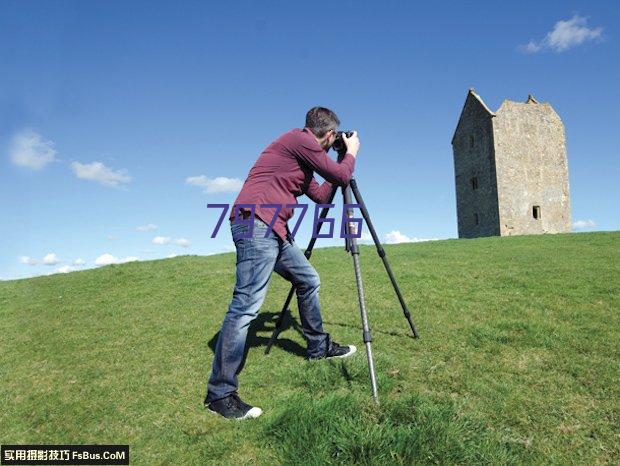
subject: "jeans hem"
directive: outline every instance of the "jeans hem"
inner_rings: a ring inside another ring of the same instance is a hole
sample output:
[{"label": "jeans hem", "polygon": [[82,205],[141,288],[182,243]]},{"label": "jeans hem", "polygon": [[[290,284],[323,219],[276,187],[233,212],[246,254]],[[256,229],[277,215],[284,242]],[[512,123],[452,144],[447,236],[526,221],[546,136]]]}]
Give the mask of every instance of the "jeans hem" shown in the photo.
[{"label": "jeans hem", "polygon": [[229,394],[212,399],[209,399],[209,393],[207,393],[207,394],[204,401],[207,404],[209,404],[223,399],[226,398],[236,392],[234,391],[233,391],[229,393]]}]

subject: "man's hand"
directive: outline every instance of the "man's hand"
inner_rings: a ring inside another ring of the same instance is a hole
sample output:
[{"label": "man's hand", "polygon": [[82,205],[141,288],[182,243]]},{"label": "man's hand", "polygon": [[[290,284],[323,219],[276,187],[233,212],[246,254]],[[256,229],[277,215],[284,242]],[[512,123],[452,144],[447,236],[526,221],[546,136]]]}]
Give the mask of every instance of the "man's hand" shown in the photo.
[{"label": "man's hand", "polygon": [[348,138],[345,132],[341,135],[347,147],[347,152],[355,157],[356,157],[360,147],[360,142],[356,131],[354,131],[352,136]]}]

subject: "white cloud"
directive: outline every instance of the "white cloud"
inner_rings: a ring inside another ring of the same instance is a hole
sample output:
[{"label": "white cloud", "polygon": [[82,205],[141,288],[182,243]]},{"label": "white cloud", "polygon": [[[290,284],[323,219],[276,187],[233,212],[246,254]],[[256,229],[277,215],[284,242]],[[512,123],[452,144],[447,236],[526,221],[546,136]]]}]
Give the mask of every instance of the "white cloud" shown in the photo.
[{"label": "white cloud", "polygon": [[190,241],[184,238],[179,238],[174,240],[175,244],[176,244],[182,247],[189,247],[190,245]]},{"label": "white cloud", "polygon": [[587,41],[602,39],[602,27],[590,28],[587,25],[587,18],[575,14],[571,19],[556,22],[552,31],[548,32],[542,40],[538,41],[531,40],[526,44],[519,47],[520,50],[525,53],[535,53],[545,49],[549,49],[559,53],[581,44]]},{"label": "white cloud", "polygon": [[157,226],[153,224],[147,224],[149,225],[145,225],[137,227],[137,231],[146,232],[153,231],[157,229]]},{"label": "white cloud", "polygon": [[136,261],[140,258],[133,256],[129,256],[121,259],[117,258],[111,254],[105,253],[98,257],[95,261],[95,265],[103,265],[118,264]]},{"label": "white cloud", "polygon": [[78,266],[82,266],[86,264],[86,262],[85,260],[81,258],[77,258],[73,263],[73,265]]},{"label": "white cloud", "polygon": [[525,53],[535,53],[541,50],[542,48],[543,47],[532,40],[530,40],[527,44],[520,46],[520,50]]},{"label": "white cloud", "polygon": [[428,239],[413,237],[409,237],[403,234],[399,230],[394,230],[384,235],[386,244],[394,244],[411,242],[415,242],[430,241],[434,239]]},{"label": "white cloud", "polygon": [[59,263],[60,262],[56,254],[54,253],[48,253],[43,259],[43,263],[46,265],[55,265]]},{"label": "white cloud", "polygon": [[37,170],[41,169],[50,163],[56,160],[55,156],[57,152],[54,148],[54,144],[51,140],[46,140],[39,134],[31,130],[25,130],[13,136],[10,151],[10,157],[13,163],[17,165],[26,167]]},{"label": "white cloud", "polygon": [[70,166],[78,178],[88,180],[95,181],[105,186],[116,187],[130,182],[132,178],[128,176],[126,170],[113,170],[107,167],[102,162],[95,162],[88,164],[83,164],[79,162],[72,162]]},{"label": "white cloud", "polygon": [[389,244],[394,244],[398,243],[411,242],[411,239],[399,231],[395,230],[394,230],[385,235],[385,241]]},{"label": "white cloud", "polygon": [[152,241],[153,244],[164,245],[168,244],[171,242],[171,238],[170,237],[156,236]]},{"label": "white cloud", "polygon": [[97,258],[95,261],[95,265],[106,265],[113,264],[117,262],[117,258],[112,255],[108,253],[105,253]]},{"label": "white cloud", "polygon": [[165,257],[169,258],[174,258],[178,256],[177,254],[169,254],[169,255]]},{"label": "white cloud", "polygon": [[37,260],[28,256],[21,256],[20,259],[20,263],[30,265],[35,265],[39,262]]},{"label": "white cloud", "polygon": [[75,270],[74,268],[68,265],[65,265],[55,270],[56,273],[67,273]]},{"label": "white cloud", "polygon": [[596,226],[596,222],[590,219],[586,220],[579,220],[573,223],[573,229],[578,230],[578,229],[582,229],[595,228]]},{"label": "white cloud", "polygon": [[243,181],[237,178],[217,177],[212,179],[208,178],[204,175],[199,176],[189,177],[186,180],[186,184],[202,187],[204,193],[213,193],[236,192],[240,190],[243,185]]}]

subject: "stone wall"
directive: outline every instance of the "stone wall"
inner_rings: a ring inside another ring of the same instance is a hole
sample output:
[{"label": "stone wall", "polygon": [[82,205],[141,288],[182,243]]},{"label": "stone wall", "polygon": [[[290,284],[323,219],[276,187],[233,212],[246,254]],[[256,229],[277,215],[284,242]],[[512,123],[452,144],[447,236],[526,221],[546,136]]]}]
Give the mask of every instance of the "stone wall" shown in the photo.
[{"label": "stone wall", "polygon": [[[497,175],[497,188],[499,203],[499,222],[501,235],[535,234],[567,232],[571,231],[571,219],[564,126],[560,118],[550,105],[530,99],[527,103],[504,101],[493,119],[493,135],[495,146],[495,159]],[[535,206],[539,206],[539,219],[534,218],[533,211]]]},{"label": "stone wall", "polygon": [[[493,143],[492,114],[477,96],[471,90],[468,95],[452,142],[455,173],[455,179],[458,227],[459,238],[499,235],[499,214],[498,210],[495,166],[493,154]],[[475,190],[472,185],[472,178],[476,178],[477,186]]]}]

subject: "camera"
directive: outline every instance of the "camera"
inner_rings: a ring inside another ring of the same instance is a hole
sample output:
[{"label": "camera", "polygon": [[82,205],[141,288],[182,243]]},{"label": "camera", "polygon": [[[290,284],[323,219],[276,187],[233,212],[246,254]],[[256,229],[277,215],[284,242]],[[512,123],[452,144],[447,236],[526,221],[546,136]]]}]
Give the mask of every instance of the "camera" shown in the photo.
[{"label": "camera", "polygon": [[339,161],[345,157],[347,150],[347,146],[342,136],[344,133],[347,138],[353,136],[353,131],[339,131],[336,136],[335,140],[331,147],[337,152]]}]

